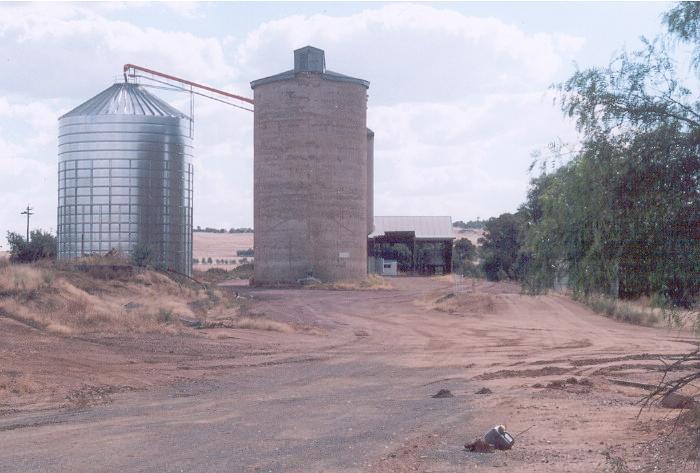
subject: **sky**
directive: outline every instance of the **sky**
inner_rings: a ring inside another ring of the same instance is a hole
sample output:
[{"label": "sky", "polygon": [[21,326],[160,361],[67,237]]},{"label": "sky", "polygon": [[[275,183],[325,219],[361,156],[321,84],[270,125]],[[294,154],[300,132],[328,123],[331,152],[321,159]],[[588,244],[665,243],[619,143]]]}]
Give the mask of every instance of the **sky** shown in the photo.
[{"label": "sky", "polygon": [[[32,227],[55,232],[57,199],[57,117],[99,93],[119,79],[123,63],[141,65],[252,98],[250,81],[293,68],[293,50],[310,44],[325,50],[328,69],[370,81],[367,125],[375,131],[375,215],[450,215],[455,220],[484,219],[517,209],[526,196],[532,153],[557,140],[575,145],[578,134],[556,106],[550,85],[567,79],[577,68],[605,65],[617,51],[638,48],[642,34],[651,38],[662,31],[661,16],[672,4],[660,2],[574,3],[545,2],[401,3],[348,2],[192,3],[0,3],[0,250],[6,249],[6,231],[24,232],[23,207],[33,206]],[[253,114],[202,98],[195,99],[195,149],[194,226],[225,228],[253,226]],[[152,91],[185,112],[190,108],[187,95]]]}]

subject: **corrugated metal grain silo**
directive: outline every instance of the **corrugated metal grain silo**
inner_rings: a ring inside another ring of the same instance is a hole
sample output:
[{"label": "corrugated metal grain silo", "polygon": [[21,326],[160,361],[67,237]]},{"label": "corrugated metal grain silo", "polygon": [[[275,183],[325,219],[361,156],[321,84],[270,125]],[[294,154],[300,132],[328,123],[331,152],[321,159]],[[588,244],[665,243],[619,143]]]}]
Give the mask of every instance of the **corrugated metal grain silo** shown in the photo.
[{"label": "corrugated metal grain silo", "polygon": [[145,245],[150,249],[157,263],[166,268],[190,275],[192,263],[192,152],[191,123],[188,117],[137,84],[117,83],[59,118],[58,162],[58,258],[64,260],[91,254],[103,254],[113,249],[129,255],[136,245]]},{"label": "corrugated metal grain silo", "polygon": [[255,259],[254,280],[256,284],[289,283],[309,275],[325,281],[366,278],[368,195],[367,159],[368,141],[366,122],[368,82],[326,70],[324,51],[310,46],[294,51],[294,69],[252,82],[255,104],[254,133],[254,195]]}]

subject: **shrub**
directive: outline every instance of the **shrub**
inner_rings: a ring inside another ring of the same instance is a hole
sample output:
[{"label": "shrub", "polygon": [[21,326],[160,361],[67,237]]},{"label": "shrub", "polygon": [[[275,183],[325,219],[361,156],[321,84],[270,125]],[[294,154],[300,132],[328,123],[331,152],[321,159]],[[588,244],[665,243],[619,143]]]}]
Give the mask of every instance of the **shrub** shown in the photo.
[{"label": "shrub", "polygon": [[10,247],[10,261],[14,262],[25,263],[47,258],[54,258],[56,254],[56,238],[49,233],[39,229],[31,231],[29,243],[19,234],[12,232],[7,232],[7,237]]},{"label": "shrub", "polygon": [[242,279],[249,279],[253,277],[253,273],[254,267],[253,263],[244,263],[239,266],[228,272],[230,276],[237,278]]},{"label": "shrub", "polygon": [[172,310],[168,309],[165,309],[161,308],[160,310],[159,308],[158,318],[158,322],[168,324],[172,322],[173,320],[173,315]]},{"label": "shrub", "polygon": [[143,244],[137,244],[133,249],[131,253],[131,259],[132,263],[136,266],[143,267],[151,267],[154,265],[155,261],[154,253],[150,246]]}]

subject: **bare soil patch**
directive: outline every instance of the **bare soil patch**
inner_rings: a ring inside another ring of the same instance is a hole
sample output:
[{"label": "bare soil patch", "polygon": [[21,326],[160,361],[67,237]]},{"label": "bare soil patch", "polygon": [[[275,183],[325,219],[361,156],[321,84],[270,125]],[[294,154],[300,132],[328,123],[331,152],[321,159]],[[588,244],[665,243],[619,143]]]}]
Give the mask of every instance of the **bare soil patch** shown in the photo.
[{"label": "bare soil patch", "polygon": [[[139,469],[164,471],[163,458],[177,457],[186,471],[204,471],[213,464],[230,465],[235,457],[235,471],[362,471],[375,472],[444,471],[593,472],[625,467],[632,471],[688,471],[694,460],[668,440],[676,411],[656,406],[637,418],[642,385],[659,381],[658,357],[688,352],[694,337],[689,333],[621,323],[596,314],[584,306],[561,295],[525,296],[511,285],[476,281],[470,294],[456,293],[448,278],[395,278],[389,291],[220,287],[237,299],[235,312],[212,313],[198,296],[187,305],[195,318],[205,311],[208,329],[62,333],[0,317],[0,445],[0,468],[57,459],[71,471],[86,471],[85,454],[74,447],[88,443],[108,466],[100,471],[129,471],[127,452],[139,460]],[[500,423],[517,436],[514,449],[486,454],[466,450],[463,446]],[[85,417],[62,419],[60,426],[24,419],[26,413],[58,406],[86,408]],[[90,295],[110,300],[120,291],[131,291],[127,282],[125,287],[100,284]],[[262,325],[271,321],[292,329],[274,330],[259,325],[244,327],[244,317]],[[680,442],[690,436],[689,421],[676,439]],[[452,398],[431,398],[442,388],[450,391]],[[114,431],[122,433],[119,444],[106,441]],[[144,442],[137,432],[147,432],[152,441]],[[8,457],[19,463],[2,463]],[[452,310],[439,310],[446,303]]]}]

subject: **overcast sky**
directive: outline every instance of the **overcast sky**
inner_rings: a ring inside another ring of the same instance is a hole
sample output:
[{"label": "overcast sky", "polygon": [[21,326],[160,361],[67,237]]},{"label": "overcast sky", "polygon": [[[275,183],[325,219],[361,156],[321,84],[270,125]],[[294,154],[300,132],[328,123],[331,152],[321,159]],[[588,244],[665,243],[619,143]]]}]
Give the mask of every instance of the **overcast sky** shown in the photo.
[{"label": "overcast sky", "polygon": [[[293,67],[293,50],[309,44],[325,50],[328,69],[370,81],[367,125],[375,131],[375,215],[451,215],[454,220],[483,219],[516,209],[525,197],[531,153],[555,139],[575,143],[576,133],[553,104],[548,85],[566,79],[578,66],[604,65],[620,48],[637,48],[640,35],[654,36],[661,31],[660,18],[669,3],[339,3],[200,3],[0,4],[0,246],[7,230],[24,231],[22,208],[30,203],[36,210],[31,225],[54,231],[56,224],[57,117],[113,84],[125,62],[142,65],[251,97],[249,82]],[[195,103],[195,226],[234,227],[253,226],[252,191],[252,114],[200,98]],[[165,99],[187,112],[187,97],[167,95]]]}]

